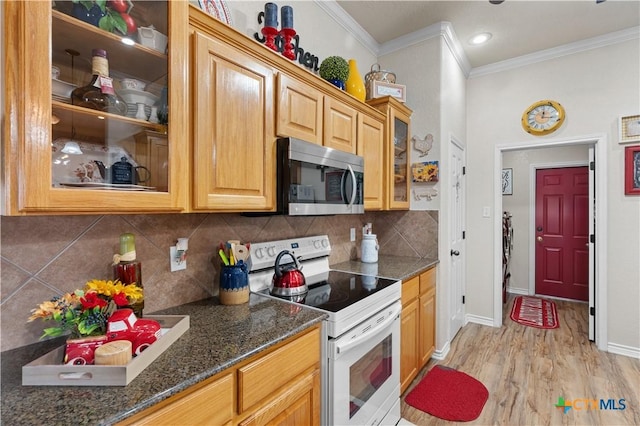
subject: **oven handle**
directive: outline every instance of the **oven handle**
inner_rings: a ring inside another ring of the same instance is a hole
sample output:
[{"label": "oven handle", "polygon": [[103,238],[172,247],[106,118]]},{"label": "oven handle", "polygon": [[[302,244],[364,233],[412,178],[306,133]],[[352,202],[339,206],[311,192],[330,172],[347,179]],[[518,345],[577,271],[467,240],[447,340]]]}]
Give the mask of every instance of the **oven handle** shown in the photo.
[{"label": "oven handle", "polygon": [[385,329],[398,318],[400,314],[402,309],[402,305],[400,303],[396,303],[392,308],[391,314],[386,319],[356,338],[345,343],[336,343],[336,350],[338,354],[343,353],[347,351],[352,347],[356,346],[364,340],[368,339],[379,333]]}]

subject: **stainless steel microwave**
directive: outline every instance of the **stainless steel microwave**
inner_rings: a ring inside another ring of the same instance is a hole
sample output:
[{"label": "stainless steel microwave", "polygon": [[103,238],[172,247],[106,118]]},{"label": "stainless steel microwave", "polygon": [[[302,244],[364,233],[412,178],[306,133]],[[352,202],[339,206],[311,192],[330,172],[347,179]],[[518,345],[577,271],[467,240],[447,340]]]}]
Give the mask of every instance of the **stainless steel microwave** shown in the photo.
[{"label": "stainless steel microwave", "polygon": [[361,156],[329,148],[293,138],[282,138],[277,140],[278,212],[290,215],[313,215],[364,214],[364,160]]}]

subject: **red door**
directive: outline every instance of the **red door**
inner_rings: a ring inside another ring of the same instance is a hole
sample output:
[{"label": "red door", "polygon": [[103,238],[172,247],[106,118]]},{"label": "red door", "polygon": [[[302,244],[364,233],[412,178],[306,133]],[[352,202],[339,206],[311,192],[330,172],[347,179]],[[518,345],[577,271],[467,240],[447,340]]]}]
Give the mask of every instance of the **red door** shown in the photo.
[{"label": "red door", "polygon": [[535,267],[536,294],[586,301],[588,300],[588,258],[588,167],[571,167],[555,169],[541,169],[536,172],[536,225],[535,236],[536,240]]}]

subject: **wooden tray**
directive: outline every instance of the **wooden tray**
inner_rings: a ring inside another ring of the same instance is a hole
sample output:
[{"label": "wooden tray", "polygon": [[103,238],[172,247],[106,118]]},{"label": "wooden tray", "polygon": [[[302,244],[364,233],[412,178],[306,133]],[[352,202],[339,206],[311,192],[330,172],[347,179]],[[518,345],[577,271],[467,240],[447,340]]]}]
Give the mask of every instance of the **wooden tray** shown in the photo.
[{"label": "wooden tray", "polygon": [[64,345],[50,352],[22,367],[22,385],[65,386],[126,386],[161,354],[189,328],[189,316],[170,315],[164,316],[145,316],[144,318],[159,321],[163,333],[162,337],[133,359],[126,365],[117,366],[75,365],[67,365],[61,364],[64,354],[65,347]]}]

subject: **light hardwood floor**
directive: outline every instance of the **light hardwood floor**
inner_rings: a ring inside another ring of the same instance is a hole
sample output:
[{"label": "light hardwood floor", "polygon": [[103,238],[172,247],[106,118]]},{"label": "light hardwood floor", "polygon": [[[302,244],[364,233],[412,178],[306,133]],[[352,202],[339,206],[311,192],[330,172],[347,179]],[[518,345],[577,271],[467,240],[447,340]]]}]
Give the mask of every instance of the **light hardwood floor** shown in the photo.
[{"label": "light hardwood floor", "polygon": [[[511,294],[504,310],[503,327],[497,328],[470,323],[463,327],[453,341],[447,358],[442,361],[431,360],[402,396],[402,417],[417,425],[449,425],[453,423],[435,417],[407,405],[403,399],[432,367],[439,364],[465,372],[482,382],[489,391],[489,397],[479,418],[472,422],[459,424],[476,425],[640,425],[640,360],[599,351],[588,339],[587,304],[562,301],[556,301],[560,325],[559,329],[545,330],[520,325],[508,318],[514,298]],[[624,399],[627,408],[623,410],[582,410],[570,409],[566,414],[554,406],[560,396],[567,400],[584,399],[614,399],[618,408],[618,400]]]}]

